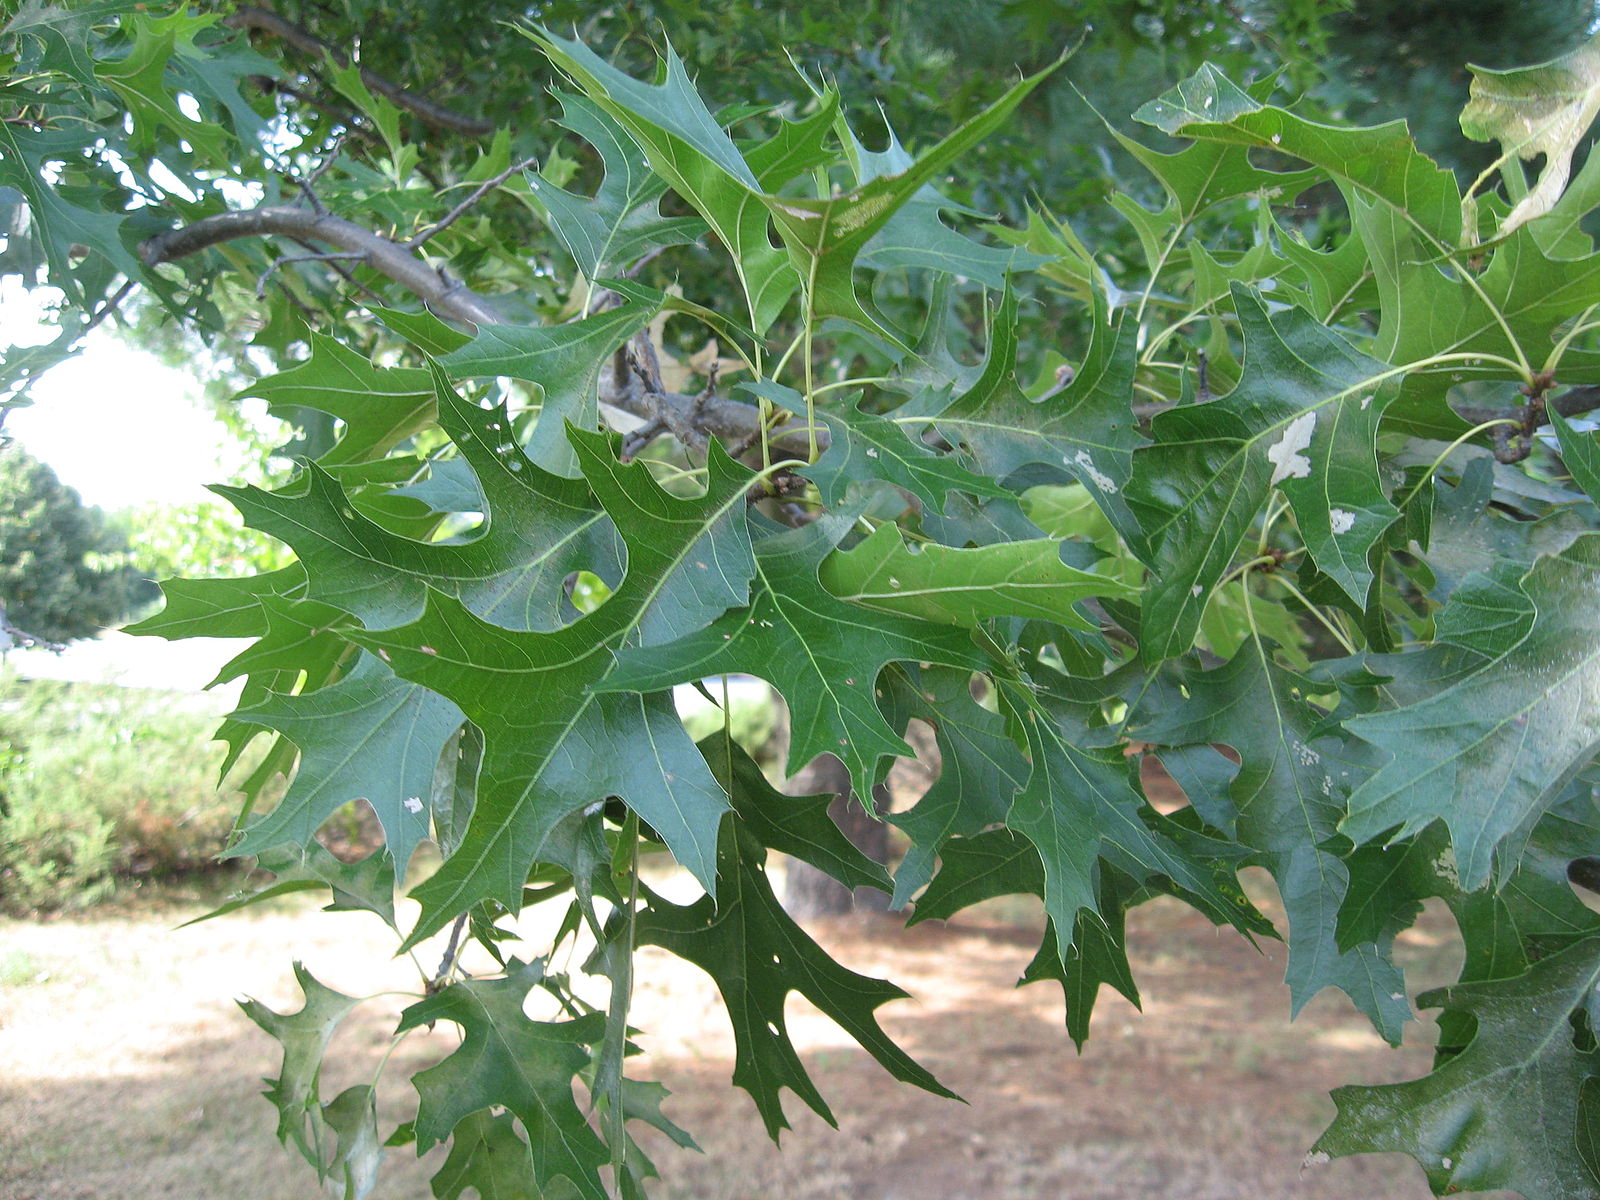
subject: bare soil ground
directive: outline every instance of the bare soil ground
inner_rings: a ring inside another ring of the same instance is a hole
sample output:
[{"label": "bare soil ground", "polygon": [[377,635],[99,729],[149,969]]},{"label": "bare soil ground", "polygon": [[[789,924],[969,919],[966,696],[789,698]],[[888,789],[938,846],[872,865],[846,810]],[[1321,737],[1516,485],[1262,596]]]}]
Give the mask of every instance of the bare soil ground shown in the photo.
[{"label": "bare soil ground", "polygon": [[[836,1132],[796,1102],[781,1153],[768,1143],[749,1099],[730,1086],[733,1046],[712,985],[692,969],[653,949],[641,961],[634,1023],[647,1031],[631,1072],[669,1085],[668,1114],[698,1137],[706,1156],[652,1144],[667,1200],[909,1200],[1059,1196],[1070,1200],[1421,1199],[1429,1194],[1414,1164],[1391,1156],[1302,1166],[1306,1149],[1333,1112],[1326,1091],[1341,1082],[1398,1080],[1427,1070],[1427,1023],[1400,1053],[1390,1052],[1339,996],[1325,992],[1290,1026],[1279,946],[1261,953],[1176,904],[1152,903],[1129,921],[1135,968],[1145,993],[1143,1014],[1117,997],[1102,998],[1086,1054],[1078,1056],[1064,1032],[1059,990],[1012,987],[1038,940],[1037,913],[994,906],[963,922],[904,929],[880,917],[820,923],[813,934],[848,966],[896,980],[916,998],[880,1009],[886,1029],[970,1104],[963,1106],[902,1087],[800,999],[791,1004],[791,1031],[841,1125]],[[252,994],[281,1011],[299,1007],[288,964],[297,956],[328,985],[356,994],[416,986],[417,967],[395,959],[377,921],[287,904],[174,931],[201,907],[169,898],[141,900],[88,919],[0,923],[0,1196],[8,1200],[153,1200],[158,1197],[294,1200],[318,1194],[311,1171],[278,1147],[260,1080],[277,1072],[274,1045],[240,1014],[233,999]],[[336,1037],[324,1095],[371,1076],[404,998],[384,995],[366,1003]],[[388,1120],[406,1120],[415,1097],[404,1077],[454,1046],[448,1025],[406,1042],[388,1066]],[[1451,966],[1446,921],[1433,914],[1403,940],[1416,989],[1445,981]],[[420,1161],[407,1149],[391,1151],[378,1197],[422,1200],[439,1152]]]}]

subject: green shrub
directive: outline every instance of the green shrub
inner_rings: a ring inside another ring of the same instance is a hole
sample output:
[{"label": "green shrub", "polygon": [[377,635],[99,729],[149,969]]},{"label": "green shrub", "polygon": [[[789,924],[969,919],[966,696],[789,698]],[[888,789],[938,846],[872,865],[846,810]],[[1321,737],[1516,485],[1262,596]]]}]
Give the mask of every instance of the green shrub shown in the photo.
[{"label": "green shrub", "polygon": [[0,673],[0,908],[20,912],[81,907],[106,897],[119,879],[176,874],[212,865],[231,828],[233,800],[215,787],[223,749],[210,741],[216,717],[173,693],[23,679]]},{"label": "green shrub", "polygon": [[0,439],[0,623],[31,638],[56,643],[87,637],[124,620],[153,599],[152,590],[125,559],[129,546],[126,534],[108,525],[103,511],[83,504],[76,491],[61,484],[50,467],[32,458],[20,446]]}]

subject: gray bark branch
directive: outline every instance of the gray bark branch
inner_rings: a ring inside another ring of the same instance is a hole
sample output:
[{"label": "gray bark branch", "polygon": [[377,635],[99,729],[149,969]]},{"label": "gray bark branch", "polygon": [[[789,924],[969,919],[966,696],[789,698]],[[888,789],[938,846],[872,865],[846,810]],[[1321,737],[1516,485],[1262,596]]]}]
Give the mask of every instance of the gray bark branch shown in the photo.
[{"label": "gray bark branch", "polygon": [[141,259],[149,266],[180,259],[222,243],[250,236],[278,236],[321,243],[359,257],[365,264],[412,292],[439,316],[475,325],[500,323],[504,320],[488,300],[446,278],[402,245],[337,216],[291,206],[263,206],[258,208],[217,214],[149,238],[140,247]]},{"label": "gray bark branch", "polygon": [[[175,261],[229,241],[253,236],[280,236],[302,243],[315,242],[352,256],[413,294],[437,316],[474,327],[507,323],[491,299],[447,278],[406,246],[333,214],[283,204],[217,214],[146,239],[139,251],[146,266]],[[650,421],[667,409],[672,421],[735,444],[757,437],[760,430],[760,411],[755,405],[725,397],[664,392],[648,395],[642,382],[630,373],[602,372],[599,401]],[[790,421],[770,432],[769,442],[778,453],[804,457],[809,447],[804,421]],[[818,449],[829,445],[828,430],[817,430]]]},{"label": "gray bark branch", "polygon": [[[1600,385],[1579,385],[1546,400],[1546,408],[1553,410],[1568,418],[1582,415],[1600,409]],[[1499,408],[1480,406],[1461,406],[1456,410],[1462,418],[1475,424],[1481,424],[1500,419],[1521,419],[1526,407],[1518,405]]]},{"label": "gray bark branch", "polygon": [[[368,88],[430,125],[471,136],[486,136],[494,131],[493,122],[459,113],[362,67],[359,75]],[[343,51],[269,9],[251,5],[241,5],[222,22],[228,27],[261,32],[277,38],[305,54],[319,59],[330,58],[341,67],[349,65],[349,57]]]}]

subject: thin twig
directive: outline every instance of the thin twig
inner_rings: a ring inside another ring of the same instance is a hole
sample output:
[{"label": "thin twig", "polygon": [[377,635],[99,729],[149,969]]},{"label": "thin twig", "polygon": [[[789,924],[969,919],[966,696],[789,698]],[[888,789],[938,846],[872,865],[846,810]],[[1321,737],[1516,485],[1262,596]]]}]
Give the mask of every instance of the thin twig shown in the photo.
[{"label": "thin twig", "polygon": [[653,342],[646,331],[640,330],[626,348],[629,366],[644,385],[648,393],[659,395],[667,391],[660,372],[659,358]]},{"label": "thin twig", "polygon": [[331,120],[344,125],[344,133],[365,143],[372,143],[378,140],[378,134],[366,125],[358,112],[347,106],[335,104],[322,97],[283,81],[268,76],[254,75],[248,78],[265,93],[286,95],[322,113]]},{"label": "thin twig", "polygon": [[[663,426],[673,434],[686,449],[702,449],[706,440],[704,432],[697,427],[692,419],[685,419],[685,414],[665,402],[666,389],[661,377],[658,358],[653,342],[646,331],[642,331],[632,339],[626,349],[628,363],[643,385],[643,398],[652,411],[651,425],[646,427]],[[653,438],[660,431],[657,429],[649,435]]]},{"label": "thin twig", "polygon": [[341,154],[349,131],[344,129],[335,137],[322,160],[305,179],[301,185],[303,189],[311,198],[320,211],[321,207],[312,190],[325,174],[334,166]]},{"label": "thin twig", "polygon": [[667,426],[661,419],[655,418],[624,437],[619,454],[621,463],[631,462],[652,441],[661,434],[667,431]]},{"label": "thin twig", "polygon": [[[372,288],[358,279],[352,269],[340,262],[330,261],[328,265],[330,269],[367,299],[381,305],[385,304],[384,298]],[[315,252],[312,244],[304,239],[297,238],[292,240],[308,252]]]},{"label": "thin twig", "polygon": [[402,245],[414,251],[460,218],[488,193],[518,172],[532,166],[537,162],[537,158],[531,156],[510,166],[492,178],[483,182],[439,221],[419,232]]},{"label": "thin twig", "polygon": [[332,262],[340,260],[359,260],[365,256],[362,251],[333,251],[331,252],[317,252],[279,257],[273,261],[257,280],[256,293],[258,297],[264,295],[268,283],[277,270],[283,266],[306,262]]},{"label": "thin twig", "polygon": [[636,279],[647,265],[662,254],[666,248],[658,246],[645,253],[628,267],[619,273],[620,277],[624,279]]},{"label": "thin twig", "polygon": [[446,949],[436,974],[428,986],[428,992],[436,992],[442,989],[449,975],[455,966],[461,935],[468,920],[469,914],[463,913],[457,917],[452,926]]},{"label": "thin twig", "polygon": [[274,278],[273,283],[293,306],[298,309],[307,322],[308,326],[315,327],[321,316],[312,306],[295,294],[293,290],[285,284],[282,278]]},{"label": "thin twig", "polygon": [[66,648],[65,644],[50,641],[31,634],[10,624],[7,618],[4,605],[0,603],[0,658],[5,651],[12,649],[42,649],[54,654],[61,654]]},{"label": "thin twig", "polygon": [[322,203],[320,198],[316,195],[310,180],[296,175],[290,175],[291,180],[295,183],[303,198],[308,201],[312,210],[320,215],[328,211]]},{"label": "thin twig", "polygon": [[[123,283],[117,291],[100,304],[71,336],[67,348],[57,357],[32,370],[14,383],[8,395],[0,396],[0,431],[4,427],[6,416],[15,405],[14,399],[36,384],[43,374],[74,355],[87,335],[120,309],[121,305],[137,286],[139,281],[130,278]],[[30,643],[55,648],[52,644],[34,640]],[[0,633],[5,632],[6,627],[0,624]]]},{"label": "thin twig", "polygon": [[130,293],[138,286],[138,281],[130,278],[89,317],[80,332],[80,336],[87,334],[96,328],[117,310]]},{"label": "thin twig", "polygon": [[715,397],[720,368],[718,363],[714,358],[709,365],[707,372],[707,382],[705,387],[695,398],[691,406],[687,422],[694,428],[699,429],[707,403]]},{"label": "thin twig", "polygon": [[752,450],[759,444],[761,437],[761,431],[759,427],[729,447],[728,454],[735,459],[740,459]]},{"label": "thin twig", "polygon": [[[1573,389],[1551,401],[1545,397],[1555,382],[1553,372],[1545,371],[1537,374],[1519,389],[1526,401],[1499,411],[1488,420],[1495,424],[1491,436],[1494,445],[1493,454],[1498,462],[1509,464],[1524,460],[1531,454],[1536,430],[1547,423],[1549,410],[1554,407],[1565,416],[1568,408],[1577,410],[1589,397],[1575,397],[1574,392],[1593,392],[1595,401],[1590,407],[1600,407],[1600,388]],[[1459,412],[1464,416],[1483,410],[1464,406]]]}]

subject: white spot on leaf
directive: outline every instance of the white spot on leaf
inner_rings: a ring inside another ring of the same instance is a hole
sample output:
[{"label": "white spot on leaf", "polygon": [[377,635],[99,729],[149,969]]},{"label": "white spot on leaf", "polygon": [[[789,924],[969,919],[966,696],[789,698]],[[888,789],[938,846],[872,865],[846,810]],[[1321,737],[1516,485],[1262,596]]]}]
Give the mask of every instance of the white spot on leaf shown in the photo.
[{"label": "white spot on leaf", "polygon": [[1097,469],[1089,453],[1084,450],[1079,450],[1074,457],[1074,463],[1081,467],[1092,483],[1103,492],[1109,494],[1116,494],[1119,488],[1113,479]]},{"label": "white spot on leaf", "polygon": [[423,807],[422,800],[418,797],[410,797],[403,802],[406,809],[413,814],[421,813]]},{"label": "white spot on leaf", "polygon": [[1432,869],[1437,876],[1455,887],[1459,888],[1460,883],[1458,863],[1452,846],[1447,846],[1431,863]]},{"label": "white spot on leaf", "polygon": [[1330,508],[1330,523],[1333,534],[1343,534],[1348,532],[1352,529],[1355,522],[1355,515],[1351,512],[1338,508]]},{"label": "white spot on leaf", "polygon": [[1303,478],[1309,476],[1312,465],[1303,452],[1309,448],[1318,415],[1314,411],[1303,414],[1288,425],[1280,438],[1267,452],[1268,460],[1274,464],[1274,471],[1270,483],[1275,485],[1287,478]]}]

